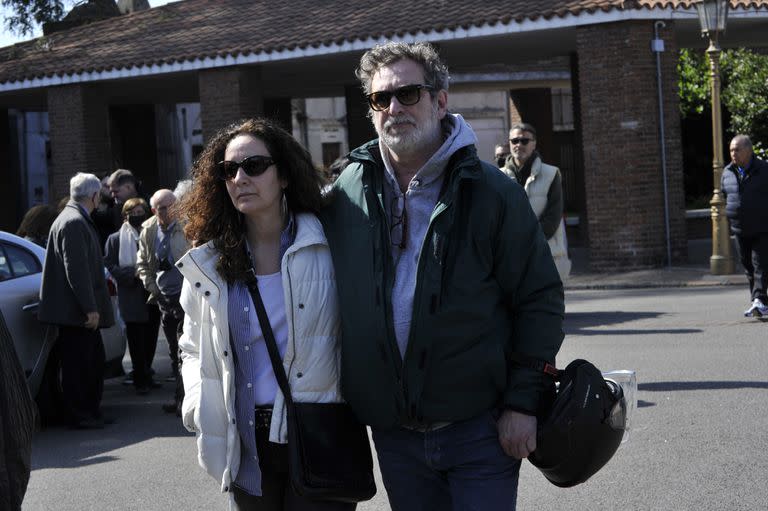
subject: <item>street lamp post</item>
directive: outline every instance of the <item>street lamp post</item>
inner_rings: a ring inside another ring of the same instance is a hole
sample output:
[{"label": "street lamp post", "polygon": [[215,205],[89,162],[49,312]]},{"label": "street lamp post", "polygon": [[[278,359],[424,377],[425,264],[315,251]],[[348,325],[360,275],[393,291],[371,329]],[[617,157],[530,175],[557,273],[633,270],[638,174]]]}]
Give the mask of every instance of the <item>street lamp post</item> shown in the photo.
[{"label": "street lamp post", "polygon": [[728,8],[728,0],[701,0],[696,3],[702,35],[708,37],[710,43],[706,52],[709,58],[710,65],[713,150],[713,195],[710,202],[711,208],[712,234],[712,254],[710,260],[710,270],[713,275],[719,275],[730,274],[734,272],[734,262],[732,257],[728,222],[725,213],[725,201],[720,189],[723,166],[722,124],[721,117],[719,60],[721,51],[718,41],[719,34],[725,30]]}]

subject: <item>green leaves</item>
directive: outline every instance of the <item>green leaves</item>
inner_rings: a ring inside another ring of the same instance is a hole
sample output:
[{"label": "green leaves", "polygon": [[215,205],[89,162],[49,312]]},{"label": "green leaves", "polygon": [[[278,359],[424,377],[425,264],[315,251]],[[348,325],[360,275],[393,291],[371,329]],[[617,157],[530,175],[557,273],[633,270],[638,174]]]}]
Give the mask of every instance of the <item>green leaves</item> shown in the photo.
[{"label": "green leaves", "polygon": [[[722,107],[728,112],[730,120],[727,130],[731,135],[740,134],[748,134],[755,145],[755,153],[762,157],[768,156],[768,149],[764,148],[768,141],[768,56],[745,48],[723,51],[720,59],[721,93]],[[699,115],[709,109],[710,99],[709,68],[708,59],[703,51],[682,49],[678,63],[681,116]]]},{"label": "green leaves", "polygon": [[678,71],[680,106],[680,110],[683,117],[687,117],[692,114],[701,114],[709,107],[710,101],[709,76],[709,66],[704,55],[700,52],[693,51],[688,49],[681,49],[678,64]]},{"label": "green leaves", "polygon": [[8,14],[4,20],[7,29],[12,32],[20,36],[25,35],[32,35],[36,25],[42,25],[44,22],[60,20],[64,14],[64,4],[63,0],[0,0],[0,4]]}]

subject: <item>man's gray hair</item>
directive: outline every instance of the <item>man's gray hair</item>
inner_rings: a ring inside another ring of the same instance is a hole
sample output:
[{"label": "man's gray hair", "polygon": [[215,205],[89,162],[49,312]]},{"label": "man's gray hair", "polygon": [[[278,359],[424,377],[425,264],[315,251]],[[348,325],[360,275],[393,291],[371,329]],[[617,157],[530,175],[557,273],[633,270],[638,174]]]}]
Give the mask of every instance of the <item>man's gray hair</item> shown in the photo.
[{"label": "man's gray hair", "polygon": [[131,170],[125,169],[116,169],[109,177],[108,182],[110,186],[121,186],[127,183],[133,184],[134,188],[138,190],[138,180]]},{"label": "man's gray hair", "polygon": [[528,123],[524,123],[515,123],[511,126],[509,131],[510,135],[514,130],[518,130],[530,133],[533,137],[536,141],[537,134],[536,130],[534,126]]},{"label": "man's gray hair", "polygon": [[415,61],[423,67],[425,84],[433,87],[432,96],[439,90],[448,90],[449,84],[449,75],[447,67],[441,60],[435,48],[430,43],[422,42],[410,44],[402,42],[390,42],[385,44],[376,46],[367,51],[361,58],[359,66],[355,72],[363,87],[365,94],[371,93],[371,83],[374,75],[381,67],[390,65],[401,60],[408,59]]},{"label": "man's gray hair", "polygon": [[193,183],[191,179],[179,180],[173,192],[173,193],[177,200],[181,200],[187,192],[191,190]]},{"label": "man's gray hair", "polygon": [[98,177],[93,174],[80,172],[70,179],[70,199],[75,201],[80,202],[91,197],[95,194],[100,193],[101,189],[101,182]]},{"label": "man's gray hair", "polygon": [[753,144],[749,136],[744,134],[738,134],[732,138],[732,142],[736,142],[738,145],[750,150],[750,152],[753,148]]}]

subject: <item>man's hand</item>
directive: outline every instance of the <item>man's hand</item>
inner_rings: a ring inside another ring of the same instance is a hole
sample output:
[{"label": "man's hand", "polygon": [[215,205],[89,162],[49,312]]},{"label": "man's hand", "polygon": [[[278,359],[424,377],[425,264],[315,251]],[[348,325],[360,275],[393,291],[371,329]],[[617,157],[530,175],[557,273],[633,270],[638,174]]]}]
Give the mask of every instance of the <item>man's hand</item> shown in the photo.
[{"label": "man's hand", "polygon": [[88,312],[87,315],[87,319],[84,326],[89,329],[93,329],[94,330],[98,329],[99,321],[99,317],[100,317],[98,312]]},{"label": "man's hand", "polygon": [[505,410],[502,414],[497,423],[500,444],[507,455],[517,459],[525,458],[536,449],[537,420],[535,416],[527,415],[511,410]]}]

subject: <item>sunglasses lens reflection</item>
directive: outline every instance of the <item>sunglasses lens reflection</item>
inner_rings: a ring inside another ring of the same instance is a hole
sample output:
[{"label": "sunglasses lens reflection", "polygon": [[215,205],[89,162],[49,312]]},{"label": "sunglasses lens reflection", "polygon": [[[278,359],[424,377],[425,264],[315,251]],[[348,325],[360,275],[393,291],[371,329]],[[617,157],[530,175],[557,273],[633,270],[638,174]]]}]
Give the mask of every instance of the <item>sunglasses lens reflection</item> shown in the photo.
[{"label": "sunglasses lens reflection", "polygon": [[381,111],[389,107],[393,96],[397,98],[398,102],[403,105],[410,106],[419,102],[421,95],[421,89],[429,89],[430,87],[423,85],[410,85],[399,88],[394,91],[387,91],[375,92],[368,95],[369,104],[373,110]]},{"label": "sunglasses lens reflection", "polygon": [[218,166],[219,177],[224,180],[230,180],[235,177],[239,168],[242,168],[245,174],[250,177],[258,176],[265,172],[273,163],[272,158],[261,156],[256,156],[243,159],[241,162],[229,161],[221,161]]}]

